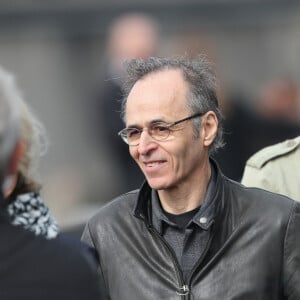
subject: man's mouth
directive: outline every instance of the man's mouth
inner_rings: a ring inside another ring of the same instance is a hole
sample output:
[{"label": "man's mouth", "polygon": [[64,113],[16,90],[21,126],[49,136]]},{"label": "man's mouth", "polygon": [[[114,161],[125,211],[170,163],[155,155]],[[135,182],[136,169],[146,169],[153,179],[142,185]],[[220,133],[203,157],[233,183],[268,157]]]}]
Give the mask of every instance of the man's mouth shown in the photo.
[{"label": "man's mouth", "polygon": [[143,162],[146,168],[153,168],[158,167],[164,163],[166,162],[162,160],[158,160],[160,161],[153,161]]},{"label": "man's mouth", "polygon": [[144,164],[148,167],[153,167],[158,165],[162,163],[163,162],[157,161],[153,162],[149,162]]}]

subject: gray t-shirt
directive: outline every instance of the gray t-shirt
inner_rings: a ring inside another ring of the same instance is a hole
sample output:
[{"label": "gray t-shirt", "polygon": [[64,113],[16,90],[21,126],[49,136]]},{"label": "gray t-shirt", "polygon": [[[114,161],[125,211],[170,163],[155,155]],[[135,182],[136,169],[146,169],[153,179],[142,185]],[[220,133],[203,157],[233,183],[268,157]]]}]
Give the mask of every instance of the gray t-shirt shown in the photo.
[{"label": "gray t-shirt", "polygon": [[152,191],[152,219],[153,225],[174,251],[176,257],[183,274],[184,281],[188,281],[189,276],[193,268],[196,264],[204,251],[210,236],[210,227],[207,226],[208,219],[206,206],[209,204],[215,189],[216,173],[212,165],[212,173],[203,203],[200,207],[190,212],[175,216],[165,212],[162,207],[156,191]]}]

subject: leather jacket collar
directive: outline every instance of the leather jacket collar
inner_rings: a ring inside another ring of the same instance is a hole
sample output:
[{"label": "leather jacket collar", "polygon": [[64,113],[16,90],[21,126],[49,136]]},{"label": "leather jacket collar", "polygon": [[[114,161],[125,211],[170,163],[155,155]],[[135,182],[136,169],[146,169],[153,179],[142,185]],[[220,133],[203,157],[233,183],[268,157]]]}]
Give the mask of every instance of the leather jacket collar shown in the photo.
[{"label": "leather jacket collar", "polygon": [[[214,223],[216,219],[219,214],[220,210],[223,206],[222,201],[219,196],[220,192],[222,189],[223,180],[222,182],[221,178],[223,175],[220,170],[216,162],[212,159],[210,159],[211,166],[215,169],[216,179],[215,185],[216,187],[212,194],[210,201],[206,202],[201,209],[201,213],[199,215],[199,219],[205,217],[207,222],[201,224],[201,227],[206,230]],[[139,193],[136,205],[134,209],[134,216],[143,220],[148,226],[152,226],[152,212],[151,197],[152,189],[145,180],[142,186]]]}]

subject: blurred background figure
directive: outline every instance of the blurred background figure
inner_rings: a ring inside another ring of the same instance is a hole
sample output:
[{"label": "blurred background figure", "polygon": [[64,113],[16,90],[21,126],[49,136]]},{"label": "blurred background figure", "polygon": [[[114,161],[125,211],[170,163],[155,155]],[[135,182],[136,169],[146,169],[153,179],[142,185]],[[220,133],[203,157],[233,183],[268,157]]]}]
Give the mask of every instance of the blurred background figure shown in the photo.
[{"label": "blurred background figure", "polygon": [[121,110],[122,90],[123,64],[125,60],[133,58],[144,58],[155,55],[157,50],[159,35],[159,27],[157,22],[149,15],[141,13],[129,13],[117,17],[111,24],[108,30],[107,46],[102,73],[102,79],[98,80],[98,91],[93,103],[90,107],[91,111],[89,113],[94,116],[92,126],[100,147],[105,148],[107,155],[110,159],[110,164],[114,174],[114,181],[112,187],[111,196],[115,196],[132,189],[138,188],[144,180],[141,172],[129,156],[128,146],[124,144],[118,135],[119,131],[125,127],[120,115]]},{"label": "blurred background figure", "polygon": [[269,120],[274,120],[281,121],[287,123],[293,123],[300,124],[300,90],[298,84],[291,79],[287,78],[281,78],[275,79],[275,78],[262,86],[259,96],[258,108],[258,112],[265,118]]},{"label": "blurred background figure", "polygon": [[21,116],[20,129],[22,142],[24,149],[20,161],[17,174],[10,176],[5,186],[4,195],[7,199],[8,204],[7,208],[12,224],[21,226],[33,232],[37,235],[42,235],[49,239],[57,237],[58,231],[58,226],[48,207],[40,196],[41,184],[37,181],[38,175],[37,168],[40,157],[46,154],[48,142],[44,127],[20,96],[19,101]]},{"label": "blurred background figure", "polygon": [[243,95],[236,94],[231,96],[223,101],[223,111],[225,116],[224,127],[225,132],[224,137],[226,145],[215,157],[226,175],[235,180],[240,181],[242,177],[245,164],[248,159],[255,153],[264,147],[269,146],[294,137],[300,134],[300,116],[299,109],[300,103],[299,92],[299,88],[296,83],[291,80],[280,80],[274,79],[261,87],[257,96],[257,100],[244,99]]},{"label": "blurred background figure", "polygon": [[132,13],[121,15],[114,20],[112,22],[108,30],[107,51],[107,75],[111,77],[107,79],[113,79],[120,82],[123,72],[123,64],[125,60],[133,58],[145,58],[156,54],[159,35],[159,27],[154,18],[149,15],[142,13]]}]

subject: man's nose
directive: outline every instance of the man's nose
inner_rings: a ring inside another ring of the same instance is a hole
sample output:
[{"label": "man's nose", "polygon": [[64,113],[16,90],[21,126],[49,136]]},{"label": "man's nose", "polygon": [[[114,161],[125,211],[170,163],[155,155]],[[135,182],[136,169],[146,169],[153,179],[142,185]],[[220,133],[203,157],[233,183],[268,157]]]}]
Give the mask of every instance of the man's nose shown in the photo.
[{"label": "man's nose", "polygon": [[151,136],[148,131],[149,130],[143,130],[141,133],[140,139],[138,147],[138,150],[141,155],[145,155],[146,154],[153,149],[154,149],[157,147],[157,143],[156,142]]}]

